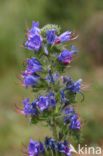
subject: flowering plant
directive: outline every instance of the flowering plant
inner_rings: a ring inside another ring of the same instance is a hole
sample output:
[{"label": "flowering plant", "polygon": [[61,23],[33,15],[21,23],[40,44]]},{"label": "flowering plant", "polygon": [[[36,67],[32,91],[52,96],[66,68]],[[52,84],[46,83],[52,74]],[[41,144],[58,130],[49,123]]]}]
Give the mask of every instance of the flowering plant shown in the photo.
[{"label": "flowering plant", "polygon": [[25,88],[31,87],[33,92],[39,93],[42,92],[42,95],[37,96],[31,103],[28,97],[23,101],[23,109],[16,107],[18,112],[25,115],[25,117],[30,117],[30,121],[32,124],[36,124],[40,122],[45,122],[48,127],[49,127],[53,134],[53,138],[46,136],[45,141],[41,142],[33,141],[31,138],[29,144],[25,153],[30,156],[55,155],[63,155],[71,156],[71,150],[70,143],[67,141],[68,137],[72,137],[79,141],[80,135],[80,131],[82,127],[81,120],[80,122],[80,117],[75,109],[76,96],[79,92],[83,96],[82,90],[83,88],[81,85],[82,79],[80,79],[75,82],[69,77],[65,77],[64,74],[67,67],[72,61],[72,57],[78,53],[78,50],[76,50],[74,45],[71,45],[69,50],[66,48],[68,43],[73,40],[74,40],[78,37],[71,31],[67,31],[61,34],[60,33],[60,27],[56,25],[47,25],[42,28],[39,28],[39,22],[36,23],[33,21],[31,30],[28,26],[26,31],[27,39],[24,46],[25,48],[34,52],[34,57],[30,58],[27,58],[27,64],[25,67],[25,71],[22,71],[21,78],[18,79],[21,81],[21,86],[25,86]]}]

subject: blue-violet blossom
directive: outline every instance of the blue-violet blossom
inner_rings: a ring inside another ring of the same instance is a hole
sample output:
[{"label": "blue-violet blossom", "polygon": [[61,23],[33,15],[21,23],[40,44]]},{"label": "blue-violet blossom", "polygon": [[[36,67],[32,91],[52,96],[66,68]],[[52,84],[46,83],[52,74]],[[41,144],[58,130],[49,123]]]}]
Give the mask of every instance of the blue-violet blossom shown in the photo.
[{"label": "blue-violet blossom", "polygon": [[40,154],[38,153],[43,153],[45,150],[42,142],[37,143],[37,141],[32,141],[34,140],[30,139],[30,143],[28,147],[28,152],[29,156],[32,156]]},{"label": "blue-violet blossom", "polygon": [[56,43],[56,44],[69,41],[70,39],[71,41],[71,36],[72,32],[71,31],[67,31],[63,33],[58,37],[57,36]]},{"label": "blue-violet blossom", "polygon": [[47,30],[47,38],[46,38],[49,45],[52,45],[55,41],[57,37],[56,34],[56,30],[54,29],[52,30]]},{"label": "blue-violet blossom", "polygon": [[71,92],[80,92],[82,79],[77,80],[74,84],[73,80],[69,77],[64,77],[63,80],[64,83],[66,83],[66,88],[64,89],[65,91],[69,90]]},{"label": "blue-violet blossom", "polygon": [[35,115],[37,115],[39,112],[36,106],[36,100],[30,104],[29,103],[29,98],[25,98],[27,99],[23,100],[24,107],[24,111],[26,118],[28,114]]},{"label": "blue-violet blossom", "polygon": [[25,41],[25,46],[30,50],[34,50],[38,51],[40,49],[43,39],[40,35],[40,29],[38,28],[39,26],[39,22],[35,23],[33,20],[32,27],[27,34],[28,37],[26,43]]},{"label": "blue-violet blossom", "polygon": [[76,54],[78,51],[74,48],[76,47],[72,45],[71,51],[70,51],[66,49],[62,51],[64,52],[60,53],[60,55],[58,57],[59,61],[63,62],[65,65],[70,64],[72,57],[71,55]]}]

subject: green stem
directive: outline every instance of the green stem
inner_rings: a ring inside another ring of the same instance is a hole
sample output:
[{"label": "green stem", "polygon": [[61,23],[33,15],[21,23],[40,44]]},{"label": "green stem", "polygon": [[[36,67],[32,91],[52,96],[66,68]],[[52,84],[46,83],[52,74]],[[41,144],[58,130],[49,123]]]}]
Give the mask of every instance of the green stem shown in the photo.
[{"label": "green stem", "polygon": [[56,141],[58,140],[57,133],[56,124],[54,116],[51,120],[50,126],[51,126],[53,136]]}]

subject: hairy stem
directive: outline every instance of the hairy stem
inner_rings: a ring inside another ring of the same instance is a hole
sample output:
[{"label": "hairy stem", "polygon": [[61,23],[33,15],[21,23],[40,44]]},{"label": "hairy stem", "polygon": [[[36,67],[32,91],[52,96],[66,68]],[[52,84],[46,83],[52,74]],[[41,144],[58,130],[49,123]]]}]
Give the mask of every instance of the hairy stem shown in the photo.
[{"label": "hairy stem", "polygon": [[54,116],[51,120],[51,123],[50,124],[53,136],[56,141],[58,140],[57,131],[56,124]]}]

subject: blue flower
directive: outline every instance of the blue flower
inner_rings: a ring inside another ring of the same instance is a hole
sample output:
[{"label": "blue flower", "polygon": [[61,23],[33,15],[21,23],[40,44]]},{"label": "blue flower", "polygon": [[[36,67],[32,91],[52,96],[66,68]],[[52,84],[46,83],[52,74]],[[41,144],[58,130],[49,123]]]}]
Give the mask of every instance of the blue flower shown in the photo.
[{"label": "blue flower", "polygon": [[54,107],[56,103],[56,100],[54,98],[54,94],[51,90],[47,96],[48,98],[48,103],[50,107]]},{"label": "blue flower", "polygon": [[79,92],[81,88],[81,85],[82,79],[78,79],[80,80],[77,80],[74,84],[73,88],[70,89],[74,92]]},{"label": "blue flower", "polygon": [[65,145],[64,152],[67,156],[71,156],[71,148],[66,146]]},{"label": "blue flower", "polygon": [[42,41],[43,41],[42,37],[40,35],[40,29],[38,28],[39,26],[39,22],[36,23],[33,21],[31,30],[27,33],[28,37],[26,43],[25,41],[25,46],[30,50],[34,50],[38,51],[40,49]]},{"label": "blue flower", "polygon": [[26,87],[27,89],[29,85],[36,85],[38,83],[39,77],[38,75],[34,73],[35,74],[32,74],[24,75],[23,79],[24,77],[24,84]]},{"label": "blue flower", "polygon": [[55,73],[53,76],[54,81],[55,80],[58,80],[59,79],[58,74],[59,73]]},{"label": "blue flower", "polygon": [[68,141],[65,140],[64,143],[58,142],[57,144],[57,148],[58,152],[61,152],[68,156],[71,156],[71,149],[72,148],[68,147],[69,142],[68,144]]},{"label": "blue flower", "polygon": [[36,58],[32,58],[32,59],[27,58],[27,61],[28,65],[26,66],[27,70],[34,73],[34,72],[38,72],[42,70],[42,65]]},{"label": "blue flower", "polygon": [[66,86],[65,91],[68,90],[71,92],[80,92],[82,79],[77,80],[75,83],[74,83],[70,77],[64,77],[63,80],[64,83],[66,83]]},{"label": "blue flower", "polygon": [[72,32],[71,31],[67,31],[63,33],[58,37],[57,36],[56,43],[56,44],[69,41],[70,39],[71,41],[71,36]]},{"label": "blue flower", "polygon": [[37,32],[40,33],[39,25],[39,21],[35,22],[34,20],[32,23],[32,27],[29,31],[29,33],[33,35],[34,34]]},{"label": "blue flower", "polygon": [[49,83],[53,83],[51,84],[55,85],[55,80],[58,80],[59,79],[58,74],[59,73],[55,73],[53,76],[50,69],[48,72],[48,76],[46,76],[45,80]]},{"label": "blue flower", "polygon": [[80,129],[81,128],[80,119],[79,120],[78,116],[74,110],[72,106],[71,108],[66,108],[65,111],[64,116],[66,116],[61,119],[63,119],[65,124],[70,124],[69,128],[74,129],[72,130],[76,129]]},{"label": "blue flower", "polygon": [[62,51],[64,52],[60,53],[59,57],[58,55],[58,60],[64,63],[65,65],[70,64],[72,58],[71,55],[76,54],[78,51],[74,48],[76,47],[72,45],[71,51],[70,51],[66,49]]},{"label": "blue flower", "polygon": [[65,114],[64,120],[65,124],[66,124],[70,123],[72,118],[74,114],[75,113],[73,108],[66,108],[65,111],[64,116]]},{"label": "blue flower", "polygon": [[36,34],[31,37],[30,36],[30,40],[29,38],[25,43],[25,46],[30,50],[34,50],[38,51],[40,49],[42,41],[44,40],[42,38],[38,33]]},{"label": "blue flower", "polygon": [[45,97],[42,95],[40,95],[38,100],[37,103],[36,103],[40,110],[40,111],[44,111],[46,109],[50,107],[51,108],[55,106],[56,102],[54,98],[54,94],[51,90],[48,95]]},{"label": "blue flower", "polygon": [[54,151],[57,149],[58,153],[61,153],[59,152],[66,154],[68,156],[70,156],[71,152],[71,148],[69,146],[69,142],[66,140],[65,139],[63,143],[59,142],[57,142],[53,139],[50,137],[46,137],[45,140],[45,144],[46,148],[51,150]]},{"label": "blue flower", "polygon": [[64,93],[64,89],[60,90],[61,102],[62,103],[66,101],[66,98]]},{"label": "blue flower", "polygon": [[66,49],[64,50],[63,50],[62,54],[61,52],[58,58],[59,60],[60,61],[66,64],[70,64],[72,56],[71,58],[71,56],[69,52],[70,51]]},{"label": "blue flower", "polygon": [[77,54],[78,52],[78,50],[76,50],[74,45],[71,45],[71,48],[70,55]]},{"label": "blue flower", "polygon": [[70,128],[74,130],[75,129],[79,129],[80,130],[81,129],[80,118],[79,120],[77,115],[74,115],[72,118],[72,119],[71,123]]},{"label": "blue flower", "polygon": [[56,141],[53,139],[51,139],[50,144],[50,149],[54,151],[56,150]]},{"label": "blue flower", "polygon": [[73,114],[74,112],[74,111],[73,107],[69,108],[66,108],[65,111],[65,115],[69,114]]},{"label": "blue flower", "polygon": [[64,152],[64,148],[65,146],[60,142],[57,143],[57,148],[58,152]]},{"label": "blue flower", "polygon": [[47,149],[50,149],[54,151],[56,150],[56,141],[50,137],[46,137],[45,140],[45,145]]},{"label": "blue flower", "polygon": [[21,73],[23,73],[23,77],[24,81],[23,79],[24,84],[26,87],[26,88],[30,85],[37,85],[38,82],[40,77],[38,77],[40,76],[35,73],[41,71],[42,71],[42,65],[36,58],[32,58],[32,59],[27,58],[27,61],[28,65],[26,66],[26,70]]},{"label": "blue flower", "polygon": [[50,148],[51,137],[46,137],[45,140],[45,145],[47,149]]},{"label": "blue flower", "polygon": [[38,145],[37,141],[32,141],[34,140],[30,139],[30,143],[28,147],[28,150],[29,156],[33,156],[38,154],[38,148],[37,150]]},{"label": "blue flower", "polygon": [[30,143],[28,147],[28,152],[29,156],[39,155],[37,154],[45,152],[45,149],[43,144],[40,140],[39,144],[36,140],[34,142],[31,138],[30,141]]},{"label": "blue flower", "polygon": [[43,97],[45,96],[41,95],[40,94],[39,99],[37,103],[38,108],[39,106],[40,111],[43,111],[48,108],[49,103],[48,102],[48,97]]},{"label": "blue flower", "polygon": [[38,149],[39,153],[41,153],[45,152],[45,149],[43,143],[40,141],[38,145]]},{"label": "blue flower", "polygon": [[61,107],[60,111],[60,115],[64,109],[69,105],[71,104],[70,101],[66,100],[68,101],[65,101],[65,104]]},{"label": "blue flower", "polygon": [[55,41],[57,37],[56,34],[56,30],[55,29],[53,30],[47,30],[47,39],[46,37],[48,44],[52,45]]},{"label": "blue flower", "polygon": [[26,118],[28,114],[35,115],[37,115],[39,112],[36,106],[36,99],[33,103],[32,101],[32,104],[29,104],[29,98],[25,98],[27,99],[23,100],[24,107],[24,111]]}]

